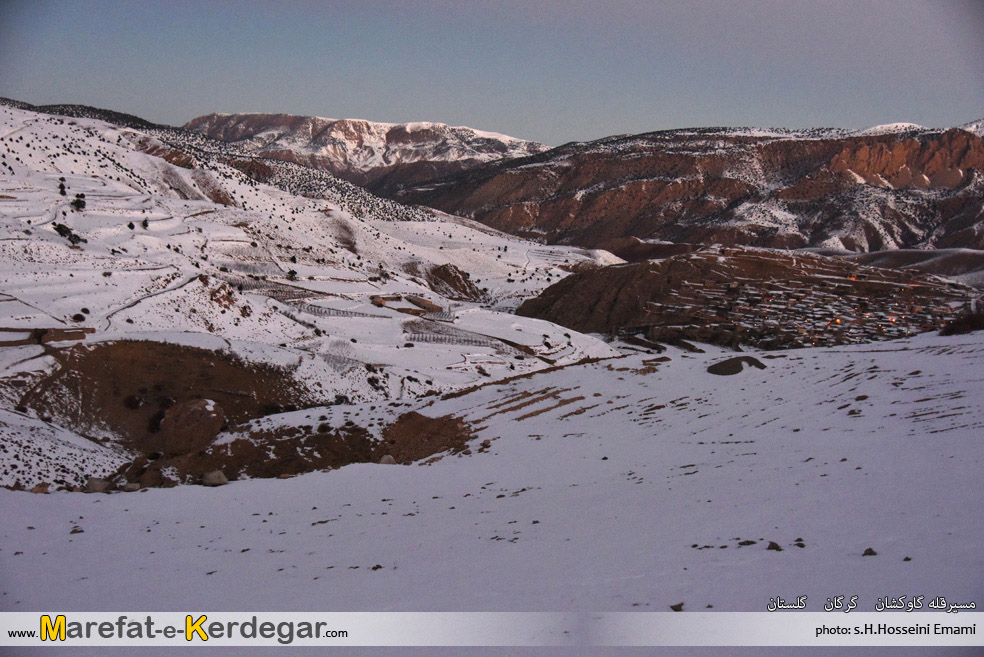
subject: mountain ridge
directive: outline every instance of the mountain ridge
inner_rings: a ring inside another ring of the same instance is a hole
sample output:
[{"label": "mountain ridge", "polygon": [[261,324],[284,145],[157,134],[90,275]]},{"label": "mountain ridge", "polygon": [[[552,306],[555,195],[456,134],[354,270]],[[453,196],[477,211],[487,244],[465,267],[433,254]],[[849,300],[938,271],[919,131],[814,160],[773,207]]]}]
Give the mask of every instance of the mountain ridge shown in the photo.
[{"label": "mountain ridge", "polygon": [[574,141],[552,148],[499,134],[429,122],[400,124],[270,113],[205,114],[182,127],[162,126],[128,114],[71,104],[39,106],[0,98],[0,103],[60,115],[95,118],[145,131],[176,151],[164,156],[191,165],[196,157],[218,158],[259,181],[315,197],[364,196],[353,184],[379,195],[356,203],[379,204],[378,196],[402,202],[391,210],[402,214],[427,206],[547,243],[565,243],[608,250],[625,259],[659,257],[667,243],[745,245],[775,248],[829,248],[861,252],[917,248],[984,248],[984,119],[951,128],[926,128],[903,122],[860,129],[810,128],[701,127],[608,136],[594,141]]},{"label": "mountain ridge", "polygon": [[197,117],[185,124],[184,129],[203,134],[211,138],[235,144],[249,154],[293,162],[325,171],[375,192],[385,193],[399,186],[457,172],[487,162],[545,151],[545,146],[498,133],[432,122],[387,123],[356,119],[340,119],[272,113],[233,114],[209,114]]},{"label": "mountain ridge", "polygon": [[887,131],[872,135],[840,129],[764,130],[721,128],[674,130],[604,138],[591,142],[574,142],[528,157],[487,164],[399,191],[394,198],[470,217],[506,231],[538,237],[548,243],[565,243],[608,249],[612,240],[631,238],[651,242],[742,244],[774,248],[831,247],[859,251],[904,248],[966,247],[984,249],[984,142],[970,124],[961,128]]}]

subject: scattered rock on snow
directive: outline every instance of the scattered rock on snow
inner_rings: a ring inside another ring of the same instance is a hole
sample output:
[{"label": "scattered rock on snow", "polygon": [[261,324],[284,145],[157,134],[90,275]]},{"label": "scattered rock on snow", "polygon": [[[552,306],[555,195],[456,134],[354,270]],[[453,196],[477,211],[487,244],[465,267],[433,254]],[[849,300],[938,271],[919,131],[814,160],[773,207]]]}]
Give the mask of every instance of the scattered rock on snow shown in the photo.
[{"label": "scattered rock on snow", "polygon": [[205,486],[220,486],[228,483],[228,479],[221,470],[216,470],[205,473],[202,477],[202,484]]}]

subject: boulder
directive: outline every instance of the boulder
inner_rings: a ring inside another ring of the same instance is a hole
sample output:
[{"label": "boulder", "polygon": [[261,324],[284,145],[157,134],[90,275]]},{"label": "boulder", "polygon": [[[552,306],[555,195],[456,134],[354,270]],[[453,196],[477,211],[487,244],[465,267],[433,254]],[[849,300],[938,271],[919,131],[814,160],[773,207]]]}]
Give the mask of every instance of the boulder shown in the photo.
[{"label": "boulder", "polygon": [[224,473],[220,470],[215,470],[205,473],[202,477],[202,485],[207,486],[219,486],[227,484],[228,480]]},{"label": "boulder", "polygon": [[104,479],[91,477],[87,479],[85,486],[85,492],[92,493],[99,493],[108,491],[111,486],[110,482]]},{"label": "boulder", "polygon": [[117,475],[122,475],[128,481],[137,481],[146,468],[148,461],[146,457],[140,456],[131,463],[122,465],[117,471]]},{"label": "boulder", "polygon": [[122,490],[126,492],[134,492],[140,490],[141,487],[139,483],[131,482],[124,485]]},{"label": "boulder", "polygon": [[164,481],[163,477],[159,468],[150,468],[140,474],[137,482],[141,488],[147,488],[161,486]]},{"label": "boulder", "polygon": [[395,458],[391,455],[388,454],[381,457],[379,461],[380,464],[396,464]]}]

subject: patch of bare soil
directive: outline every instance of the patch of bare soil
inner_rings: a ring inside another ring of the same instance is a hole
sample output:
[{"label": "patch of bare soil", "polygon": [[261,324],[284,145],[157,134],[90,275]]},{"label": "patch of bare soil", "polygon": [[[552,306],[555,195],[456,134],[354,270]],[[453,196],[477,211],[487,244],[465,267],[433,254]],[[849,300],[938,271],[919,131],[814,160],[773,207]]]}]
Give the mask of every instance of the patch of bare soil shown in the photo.
[{"label": "patch of bare soil", "polygon": [[196,160],[192,155],[164,144],[155,139],[144,137],[135,143],[138,150],[153,156],[161,158],[173,165],[187,169],[192,169],[196,164]]},{"label": "patch of bare soil", "polygon": [[229,206],[234,206],[235,202],[223,188],[210,172],[203,170],[197,169],[192,171],[191,177],[202,192],[214,203]]},{"label": "patch of bare soil", "polygon": [[122,341],[57,349],[47,347],[47,352],[58,361],[58,368],[21,393],[19,404],[33,408],[40,416],[87,436],[113,436],[140,456],[120,468],[110,482],[121,489],[126,483],[147,487],[201,481],[202,475],[219,469],[230,479],[283,477],[355,463],[376,462],[389,455],[396,463],[409,463],[444,453],[468,453],[468,442],[474,437],[470,425],[452,416],[432,418],[413,412],[405,413],[383,431],[382,440],[374,439],[365,428],[350,423],[336,428],[327,423],[260,429],[248,425],[249,420],[319,403],[287,369],[246,362],[229,353],[156,342]]},{"label": "patch of bare soil", "polygon": [[759,369],[766,369],[766,366],[756,358],[748,356],[740,356],[727,359],[713,364],[707,368],[708,373],[719,375],[734,375],[738,374],[743,370],[745,365],[753,366]]},{"label": "patch of bare soil", "polygon": [[113,435],[125,445],[143,454],[163,451],[161,427],[167,412],[195,400],[213,400],[221,410],[227,423],[235,424],[287,409],[311,405],[317,402],[287,370],[267,365],[248,363],[229,353],[171,344],[145,341],[121,341],[47,350],[59,363],[58,369],[23,394],[19,403],[36,410],[40,416],[53,418],[56,423],[84,435]]},{"label": "patch of bare soil", "polygon": [[121,469],[117,474],[127,481],[146,486],[170,485],[169,474],[181,481],[200,481],[205,473],[220,470],[231,480],[242,478],[275,478],[337,468],[354,463],[376,463],[385,456],[392,456],[395,463],[406,464],[439,454],[468,452],[468,442],[474,437],[467,423],[451,416],[432,418],[413,412],[407,412],[386,428],[381,441],[374,440],[363,427],[352,425],[334,428],[324,423],[316,427],[310,425],[261,430],[245,427],[233,429],[216,444],[174,454],[142,456]]},{"label": "patch of bare soil", "polygon": [[332,428],[322,425],[316,428],[310,426],[284,427],[274,430],[234,433],[235,440],[218,445],[213,445],[200,452],[187,454],[168,460],[162,467],[174,466],[182,478],[189,475],[196,478],[209,471],[222,470],[231,480],[247,476],[253,478],[273,478],[341,467],[353,463],[377,461],[377,443],[359,426]]},{"label": "patch of bare soil", "polygon": [[273,168],[259,160],[251,159],[227,159],[222,162],[242,172],[251,178],[260,182],[266,182],[273,176],[274,172]]},{"label": "patch of bare soil", "polygon": [[404,414],[384,431],[382,441],[377,447],[377,456],[391,455],[397,463],[409,463],[443,452],[458,453],[466,451],[468,442],[474,438],[469,425],[460,419],[449,415],[434,419],[412,411]]}]

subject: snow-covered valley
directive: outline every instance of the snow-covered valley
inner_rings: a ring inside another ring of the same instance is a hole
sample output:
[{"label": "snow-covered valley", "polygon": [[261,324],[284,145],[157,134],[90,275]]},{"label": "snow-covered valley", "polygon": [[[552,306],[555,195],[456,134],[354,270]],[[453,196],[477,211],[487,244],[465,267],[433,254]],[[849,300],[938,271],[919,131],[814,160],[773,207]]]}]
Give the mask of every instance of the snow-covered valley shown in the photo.
[{"label": "snow-covered valley", "polygon": [[[393,216],[387,206],[304,197],[258,182],[218,160],[179,167],[177,154],[149,145],[147,134],[93,120],[51,116],[0,106],[0,611],[164,609],[378,611],[669,611],[764,611],[771,597],[858,595],[868,611],[882,595],[916,594],[983,602],[984,332],[945,337],[929,333],[901,340],[828,348],[741,352],[710,346],[655,350],[513,314],[515,307],[575,270],[623,262],[606,251],[543,245],[422,207]],[[205,444],[153,455],[173,409],[195,401],[225,412]],[[205,487],[190,460],[227,458],[227,485]],[[78,493],[89,477],[115,479],[110,494]],[[364,450],[340,467],[326,465],[342,445]],[[140,476],[156,460],[168,462],[152,485]]]}]

